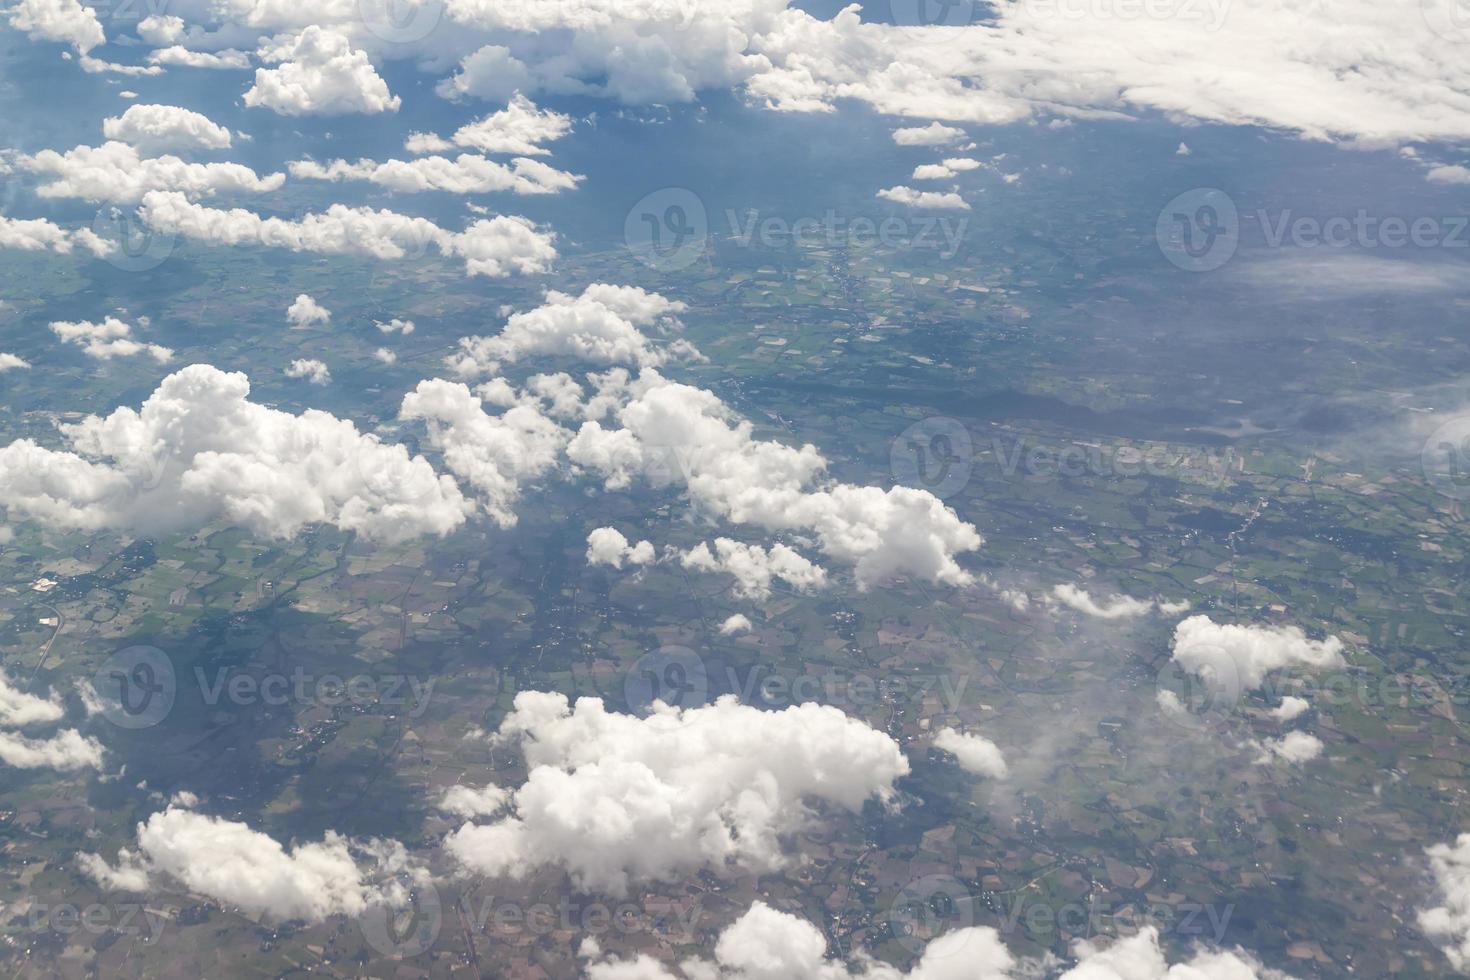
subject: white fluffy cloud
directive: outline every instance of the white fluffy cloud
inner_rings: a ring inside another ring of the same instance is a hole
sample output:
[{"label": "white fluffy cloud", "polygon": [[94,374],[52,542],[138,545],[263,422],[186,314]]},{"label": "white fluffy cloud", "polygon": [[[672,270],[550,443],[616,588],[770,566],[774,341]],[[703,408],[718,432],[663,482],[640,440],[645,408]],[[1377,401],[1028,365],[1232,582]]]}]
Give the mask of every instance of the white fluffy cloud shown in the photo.
[{"label": "white fluffy cloud", "polygon": [[926,126],[899,128],[892,133],[893,142],[902,146],[918,146],[929,147],[950,145],[964,138],[966,134],[964,130],[942,124],[937,121]]},{"label": "white fluffy cloud", "polygon": [[45,219],[11,219],[0,215],[0,248],[28,251],[51,251],[61,254],[71,254],[76,245],[80,245],[99,257],[111,254],[116,250],[116,243],[102,239],[87,227],[73,231],[64,229]]},{"label": "white fluffy cloud", "polygon": [[364,255],[384,260],[398,260],[420,255],[431,245],[447,257],[463,257],[468,274],[497,278],[515,274],[532,274],[546,271],[557,256],[553,233],[542,231],[525,218],[502,216],[476,221],[460,233],[447,231],[425,218],[407,216],[390,211],[332,205],[324,212],[307,214],[296,220],[262,216],[242,209],[214,209],[192,203],[182,193],[154,191],[144,195],[140,216],[155,230],[215,246],[250,244],[285,248],[299,252]]},{"label": "white fluffy cloud", "polygon": [[876,196],[881,199],[924,209],[951,210],[971,210],[970,206],[958,192],[921,191],[901,185],[878,191]]},{"label": "white fluffy cloud", "polygon": [[904,972],[859,952],[851,964],[827,958],[827,942],[821,930],[801,918],[756,902],[741,918],[723,930],[714,947],[714,960],[692,959],[682,962],[677,974],[645,954],[630,960],[603,957],[595,944],[584,947],[583,955],[590,958],[585,974],[587,980],[814,980],[1016,980],[1016,961],[992,927],[974,927],[952,931],[930,941],[912,970]]},{"label": "white fluffy cloud", "polygon": [[1105,947],[1086,941],[1078,942],[1072,951],[1078,963],[1062,974],[1059,980],[1293,980],[1286,974],[1263,966],[1254,956],[1243,950],[1198,949],[1188,961],[1170,965],[1160,947],[1158,930],[1150,925],[1134,935]]},{"label": "white fluffy cloud", "polygon": [[463,523],[472,509],[450,477],[438,475],[423,458],[359,432],[353,423],[316,410],[294,415],[250,403],[247,377],[196,364],[167,377],[138,411],[122,407],[106,418],[94,416],[60,428],[73,451],[50,450],[26,438],[0,449],[0,496],[13,518],[20,514],[51,526],[91,529],[120,528],[146,533],[193,527],[224,519],[262,536],[287,537],[312,523],[329,523],[374,539],[397,540],[422,534],[444,534]]},{"label": "white fluffy cloud", "polygon": [[963,769],[973,774],[998,779],[1006,778],[1008,769],[1001,750],[987,738],[974,734],[960,732],[950,727],[944,727],[936,733],[933,742],[935,747],[953,754]]},{"label": "white fluffy cloud", "polygon": [[438,379],[423,381],[403,399],[399,417],[405,420],[420,420],[427,423],[430,441],[442,453],[448,469],[480,492],[482,504],[493,519],[503,527],[513,526],[518,521],[513,509],[520,496],[523,484],[552,470],[571,433],[544,417],[533,404],[520,403],[499,415],[489,415],[484,409],[484,403],[464,385]]},{"label": "white fluffy cloud", "polygon": [[302,293],[298,295],[287,310],[287,321],[298,329],[314,325],[322,325],[329,324],[331,320],[331,311],[319,304],[311,295]]},{"label": "white fluffy cloud", "polygon": [[1062,606],[1093,617],[1110,620],[1133,618],[1151,613],[1156,610],[1165,615],[1171,615],[1183,612],[1189,607],[1188,601],[1166,602],[1159,600],[1141,600],[1122,595],[1115,595],[1101,603],[1094,599],[1089,592],[1073,584],[1062,584],[1055,586],[1047,601],[1054,606]]},{"label": "white fluffy cloud", "polygon": [[[684,310],[685,305],[637,287],[591,284],[579,297],[551,290],[540,307],[511,315],[501,333],[491,337],[472,337],[460,339],[460,351],[448,361],[457,374],[470,377],[498,373],[503,362],[514,362],[533,355],[574,357],[600,364],[623,364],[642,367],[663,364],[671,352],[653,347],[642,328],[658,328],[668,332],[677,329],[675,315]],[[689,352],[687,345],[677,345],[676,351]]]},{"label": "white fluffy cloud", "polygon": [[960,173],[978,169],[981,165],[978,161],[966,158],[950,158],[938,164],[919,165],[914,171],[912,177],[916,180],[945,180],[954,178]]},{"label": "white fluffy cloud", "polygon": [[16,369],[25,369],[31,366],[28,362],[16,355],[11,353],[0,352],[0,372]]},{"label": "white fluffy cloud", "polygon": [[658,704],[648,718],[607,712],[599,699],[582,698],[572,708],[564,695],[522,691],[500,729],[499,739],[519,739],[529,774],[504,818],[491,824],[467,824],[447,839],[446,850],[467,869],[487,875],[522,877],[546,865],[566,868],[576,888],[623,895],[632,881],[672,879],[706,866],[721,870],[739,868],[759,873],[784,865],[780,841],[810,819],[806,801],[820,801],[856,812],[868,798],[889,798],[894,780],[908,773],[908,763],[893,739],[832,707],[807,704],[777,712],[762,711],[726,698],[712,705],[683,711]]},{"label": "white fluffy cloud", "polygon": [[737,420],[713,392],[667,381],[650,369],[630,385],[619,371],[604,377],[600,399],[619,400],[616,417],[621,427],[606,428],[592,411],[567,450],[573,463],[599,474],[610,489],[625,487],[638,475],[657,485],[682,485],[696,505],[739,524],[752,524],[772,530],[811,530],[824,553],[854,566],[859,587],[866,588],[903,574],[952,585],[969,585],[973,578],[956,563],[955,555],[980,548],[980,535],[929,492],[898,486],[885,491],[822,480],[827,462],[811,444],[798,448],[754,438],[751,423]]},{"label": "white fluffy cloud", "polygon": [[1461,834],[1454,844],[1438,844],[1427,850],[1436,886],[1438,905],[1419,911],[1418,923],[1428,937],[1439,944],[1455,969],[1463,972],[1470,969],[1470,834]]},{"label": "white fluffy cloud", "polygon": [[214,52],[192,50],[180,45],[171,45],[151,52],[147,55],[149,63],[160,66],[176,66],[220,70],[248,70],[251,64],[250,58],[247,52],[234,49],[226,49]]},{"label": "white fluffy cloud", "polygon": [[410,160],[391,160],[381,163],[365,159],[352,163],[339,159],[325,164],[307,160],[290,163],[288,169],[294,178],[333,181],[352,180],[369,182],[397,192],[415,192],[437,190],[460,194],[511,192],[521,195],[546,195],[574,189],[583,178],[557,169],[537,160],[521,157],[506,165],[473,154],[462,154],[453,159],[437,155]]},{"label": "white fluffy cloud", "polygon": [[645,540],[634,545],[617,529],[610,527],[600,527],[588,534],[586,559],[590,565],[607,565],[620,570],[625,563],[635,565],[648,564],[654,560],[655,554],[653,544]]},{"label": "white fluffy cloud", "polygon": [[460,127],[449,141],[430,134],[416,133],[411,135],[405,145],[410,152],[437,152],[456,146],[471,148],[485,153],[524,156],[537,156],[549,153],[543,144],[561,139],[572,129],[571,117],[549,110],[541,110],[532,101],[517,93],[509,102],[506,108]]},{"label": "white fluffy cloud", "polygon": [[1294,665],[1315,669],[1344,665],[1342,642],[1334,636],[1318,641],[1309,640],[1300,628],[1216,624],[1206,615],[1196,615],[1179,623],[1175,631],[1172,656],[1185,669],[1202,677],[1213,678],[1216,683],[1232,690],[1253,690],[1259,688],[1268,673]]},{"label": "white fluffy cloud", "polygon": [[94,10],[76,0],[20,0],[7,10],[11,26],[26,33],[31,39],[57,42],[69,44],[79,53],[84,55],[93,48],[104,43],[105,34]]},{"label": "white fluffy cloud", "polygon": [[331,382],[330,371],[325,363],[316,359],[298,359],[292,361],[285,370],[286,377],[294,379],[304,379],[315,385],[325,385]]},{"label": "white fluffy cloud", "polygon": [[[374,885],[369,872],[359,865],[348,839],[329,831],[321,842],[297,844],[288,850],[266,834],[250,829],[246,824],[200,814],[173,804],[137,825],[137,851],[122,850],[114,867],[97,855],[80,855],[82,869],[104,885],[139,892],[150,886],[152,874],[164,874],[180,882],[184,888],[236,908],[250,916],[275,921],[300,919],[315,923],[335,914],[358,915],[374,903],[394,903],[397,894]],[[372,840],[359,847],[382,868],[403,860],[401,844]]]},{"label": "white fluffy cloud", "polygon": [[51,331],[64,342],[81,347],[88,356],[102,360],[108,360],[118,357],[129,357],[146,353],[159,363],[166,363],[173,358],[173,350],[156,344],[142,342],[133,338],[131,325],[117,318],[109,316],[102,323],[57,321],[49,324]]},{"label": "white fluffy cloud", "polygon": [[790,547],[778,542],[768,550],[758,545],[748,545],[726,538],[718,538],[713,552],[705,542],[680,556],[683,567],[713,573],[731,574],[736,579],[736,595],[762,601],[769,598],[773,579],[780,579],[797,591],[803,592],[822,588],[826,583],[826,573]]},{"label": "white fluffy cloud", "polygon": [[388,321],[375,321],[376,329],[385,334],[392,334],[396,333],[405,336],[412,334],[416,328],[415,323],[410,320],[394,318]]},{"label": "white fluffy cloud", "polygon": [[275,191],[285,182],[283,173],[260,176],[248,167],[234,163],[189,163],[176,156],[142,157],[137,147],[113,140],[97,147],[81,146],[62,152],[47,150],[17,158],[17,166],[47,179],[36,188],[42,198],[78,198],[93,202],[136,203],[152,192],[172,192],[189,201],[221,194],[257,194]]},{"label": "white fluffy cloud", "polygon": [[1293,731],[1280,738],[1255,743],[1259,753],[1257,760],[1258,764],[1265,764],[1277,761],[1281,761],[1293,764],[1301,764],[1319,757],[1324,750],[1324,746],[1320,739],[1308,733]]},{"label": "white fluffy cloud", "polygon": [[4,671],[0,669],[0,727],[10,727],[14,728],[59,721],[64,716],[64,711],[57,697],[41,698],[15,688]]},{"label": "white fluffy cloud", "polygon": [[263,62],[279,64],[276,68],[257,68],[254,85],[244,94],[245,105],[265,107],[286,116],[359,113],[372,114],[398,110],[402,100],[390,93],[386,83],[377,73],[364,50],[354,49],[346,34],[313,25],[295,35],[279,36],[265,43],[257,53]]},{"label": "white fluffy cloud", "polygon": [[19,769],[46,768],[60,770],[74,770],[101,767],[104,749],[96,739],[85,737],[75,730],[68,729],[46,738],[30,738],[8,731],[0,731],[0,763]]},{"label": "white fluffy cloud", "polygon": [[1279,706],[1271,711],[1271,717],[1280,722],[1285,723],[1292,721],[1304,714],[1310,707],[1309,701],[1296,696],[1285,696]]},{"label": "white fluffy cloud", "polygon": [[440,811],[464,818],[493,816],[505,808],[510,801],[511,793],[492,784],[479,789],[463,785],[456,785],[445,792],[436,807]]},{"label": "white fluffy cloud", "polygon": [[202,114],[175,106],[152,104],[138,104],[130,107],[119,117],[109,117],[103,121],[103,134],[109,140],[120,141],[134,146],[142,153],[153,155],[162,151],[196,149],[216,150],[230,148],[232,141],[229,130],[213,122]]},{"label": "white fluffy cloud", "polygon": [[736,613],[724,620],[719,629],[720,635],[729,636],[752,631],[753,627],[751,620],[743,614]]}]

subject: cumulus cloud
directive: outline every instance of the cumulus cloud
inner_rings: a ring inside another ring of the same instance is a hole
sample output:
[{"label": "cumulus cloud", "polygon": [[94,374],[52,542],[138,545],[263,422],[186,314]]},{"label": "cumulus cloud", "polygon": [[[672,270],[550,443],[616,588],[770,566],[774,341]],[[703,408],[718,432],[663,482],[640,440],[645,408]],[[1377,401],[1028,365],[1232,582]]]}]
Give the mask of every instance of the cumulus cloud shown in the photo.
[{"label": "cumulus cloud", "polygon": [[966,135],[964,130],[942,124],[937,121],[926,126],[899,128],[892,133],[893,142],[901,146],[923,146],[928,147],[949,145],[963,139]]},{"label": "cumulus cloud", "polygon": [[312,296],[303,293],[298,295],[287,310],[287,319],[294,327],[303,328],[313,325],[325,325],[331,322],[331,311],[319,304]]},{"label": "cumulus cloud", "polygon": [[96,739],[85,737],[75,730],[67,729],[47,738],[30,738],[7,731],[0,731],[0,762],[12,767],[22,769],[46,768],[66,771],[101,767],[104,749]]},{"label": "cumulus cloud", "polygon": [[439,379],[423,381],[402,400],[400,419],[425,421],[431,444],[442,453],[446,466],[478,491],[482,506],[501,527],[512,527],[518,522],[513,506],[519,499],[523,484],[552,470],[571,433],[542,415],[535,405],[522,401],[497,416],[486,413],[483,402],[464,385]]},{"label": "cumulus cloud", "polygon": [[152,14],[137,22],[136,32],[139,38],[147,44],[158,46],[172,44],[184,37],[186,32],[186,22],[179,16],[160,14]]},{"label": "cumulus cloud", "polygon": [[28,362],[16,355],[10,353],[0,352],[0,372],[18,369],[25,369],[31,366]]},{"label": "cumulus cloud", "polygon": [[1206,615],[1197,615],[1180,622],[1175,630],[1172,658],[1188,671],[1235,690],[1254,690],[1261,686],[1267,674],[1287,667],[1299,665],[1313,669],[1344,666],[1343,643],[1333,636],[1320,641],[1309,640],[1300,628],[1216,624]]},{"label": "cumulus cloud", "polygon": [[637,475],[658,486],[681,485],[696,506],[735,522],[776,530],[813,532],[823,552],[853,566],[860,589],[904,574],[939,583],[968,586],[974,579],[956,563],[955,555],[980,548],[981,536],[930,492],[899,486],[885,491],[824,480],[826,461],[811,444],[798,448],[754,438],[750,422],[738,420],[713,392],[667,381],[649,369],[636,382],[629,382],[625,373],[614,371],[603,377],[598,402],[616,404],[617,427],[604,427],[593,410],[567,449],[572,463],[601,475],[609,489],[626,488]]},{"label": "cumulus cloud", "polygon": [[102,239],[90,229],[84,228],[73,231],[64,229],[45,219],[11,219],[0,215],[0,248],[15,249],[23,251],[50,251],[62,254],[71,254],[76,245],[80,245],[100,257],[112,254],[116,249],[116,243]]},{"label": "cumulus cloud", "polygon": [[916,180],[944,180],[954,178],[960,173],[978,169],[981,165],[978,161],[966,158],[950,158],[938,164],[919,165],[914,171],[912,177]]},{"label": "cumulus cloud", "polygon": [[1438,844],[1426,849],[1436,886],[1436,898],[1441,904],[1419,911],[1418,921],[1426,936],[1438,943],[1455,969],[1463,972],[1470,969],[1470,834],[1461,834],[1454,844]]},{"label": "cumulus cloud", "polygon": [[1072,950],[1077,964],[1062,974],[1059,980],[1293,980],[1285,973],[1264,967],[1252,954],[1240,949],[1230,950],[1197,949],[1189,960],[1170,965],[1160,945],[1157,927],[1149,926],[1130,937],[1117,941],[1106,947],[1087,941],[1079,941]]},{"label": "cumulus cloud", "polygon": [[386,365],[392,365],[396,363],[397,359],[397,354],[389,349],[380,347],[375,350],[373,354],[373,358]]},{"label": "cumulus cloud", "polygon": [[912,970],[903,972],[859,951],[851,964],[827,958],[827,941],[819,928],[798,917],[756,902],[742,917],[722,931],[714,947],[714,961],[692,958],[681,963],[677,974],[646,954],[627,960],[603,956],[595,944],[584,948],[583,955],[591,959],[584,972],[588,980],[799,980],[1017,980],[1016,961],[992,927],[973,927],[952,931],[930,941]]},{"label": "cumulus cloud", "polygon": [[192,50],[180,45],[171,45],[148,53],[147,59],[151,64],[159,66],[176,66],[220,70],[247,70],[252,66],[248,52],[235,49],[225,49],[213,52]]},{"label": "cumulus cloud", "polygon": [[217,246],[253,244],[313,253],[364,255],[384,260],[398,260],[422,254],[431,245],[447,257],[464,258],[467,274],[494,277],[545,272],[557,256],[553,233],[541,231],[526,218],[501,216],[475,222],[462,232],[451,232],[424,218],[406,216],[390,211],[332,205],[323,213],[309,213],[296,220],[262,216],[242,209],[217,210],[192,203],[182,193],[154,191],[144,195],[140,216],[154,230]]},{"label": "cumulus cloud", "polygon": [[375,321],[376,328],[381,332],[387,334],[399,334],[405,336],[412,334],[416,328],[413,321],[404,319],[394,318],[388,321]]},{"label": "cumulus cloud", "polygon": [[[148,889],[153,875],[161,874],[177,880],[184,888],[236,908],[250,916],[275,921],[299,919],[314,923],[336,914],[356,916],[375,903],[395,904],[400,896],[392,889],[373,884],[370,871],[359,865],[349,840],[330,830],[321,842],[297,844],[288,849],[267,835],[249,828],[246,824],[201,814],[172,804],[137,825],[137,851],[121,850],[115,868],[98,855],[82,855],[79,859],[86,874],[111,887],[134,891]],[[356,847],[381,868],[403,862],[402,847],[394,842],[370,841]]]},{"label": "cumulus cloud", "polygon": [[291,175],[297,179],[365,181],[398,192],[416,192],[437,190],[460,194],[511,192],[521,195],[546,195],[574,189],[583,178],[557,169],[537,160],[521,157],[505,165],[478,155],[462,154],[452,160],[438,155],[411,160],[391,160],[381,163],[365,159],[352,163],[339,159],[325,164],[307,160],[294,162],[288,165]]},{"label": "cumulus cloud", "polygon": [[428,462],[320,410],[293,415],[249,402],[247,377],[196,364],[167,377],[142,406],[60,427],[71,451],[46,449],[26,438],[0,449],[0,496],[13,518],[20,514],[50,526],[87,529],[117,528],[145,534],[200,526],[223,519],[263,537],[290,537],[309,524],[325,523],[390,542],[422,534],[444,534],[461,525],[473,510],[450,477],[436,474]]},{"label": "cumulus cloud", "polygon": [[956,210],[971,210],[970,205],[956,192],[921,191],[901,185],[878,191],[876,196],[881,199],[925,209]]},{"label": "cumulus cloud", "polygon": [[738,613],[730,615],[720,626],[719,631],[721,635],[728,636],[749,632],[753,629],[752,621],[743,614]]},{"label": "cumulus cloud", "polygon": [[511,793],[492,784],[479,789],[462,785],[456,785],[445,792],[436,807],[440,811],[464,818],[493,816],[505,808],[510,801]]},{"label": "cumulus cloud", "polygon": [[94,10],[76,0],[21,0],[6,11],[13,29],[25,32],[33,40],[42,40],[69,44],[82,55],[105,42],[105,34]]},{"label": "cumulus cloud", "polygon": [[633,565],[648,564],[654,560],[655,554],[653,545],[645,540],[634,545],[617,529],[610,527],[600,527],[588,534],[586,559],[590,565],[607,565],[620,570],[625,563]]},{"label": "cumulus cloud", "polygon": [[767,549],[757,545],[748,545],[726,538],[718,538],[713,552],[707,543],[702,543],[680,557],[683,567],[713,573],[731,574],[736,580],[735,591],[738,596],[762,601],[769,598],[773,579],[780,579],[796,591],[804,592],[822,588],[826,583],[826,572],[788,546],[778,543]]},{"label": "cumulus cloud", "polygon": [[950,727],[945,727],[936,732],[933,743],[936,747],[954,755],[963,769],[972,774],[998,779],[1006,778],[1008,769],[1001,750],[990,740],[979,735],[960,732]]},{"label": "cumulus cloud", "polygon": [[572,122],[569,116],[549,110],[541,110],[528,98],[518,94],[511,99],[506,108],[460,127],[448,142],[427,134],[412,134],[405,146],[411,152],[444,150],[451,145],[475,149],[484,153],[529,156],[545,155],[549,153],[543,144],[559,140],[572,130]]},{"label": "cumulus cloud", "polygon": [[173,351],[166,347],[133,339],[131,325],[114,317],[108,316],[102,323],[57,321],[49,324],[51,331],[64,342],[81,347],[86,355],[101,360],[108,360],[118,357],[129,357],[145,353],[161,364],[173,359]]},{"label": "cumulus cloud", "polygon": [[1426,173],[1426,177],[1430,182],[1449,184],[1470,184],[1470,167],[1459,165],[1443,165],[1433,167]]},{"label": "cumulus cloud", "polygon": [[1302,698],[1295,696],[1286,696],[1278,706],[1270,712],[1272,718],[1283,723],[1287,723],[1296,719],[1306,712],[1310,707],[1309,702]]},{"label": "cumulus cloud", "polygon": [[265,107],[286,116],[342,114],[354,113],[373,114],[398,110],[402,100],[391,94],[385,81],[378,75],[365,51],[354,49],[344,33],[313,25],[294,35],[281,35],[263,44],[257,54],[263,62],[279,64],[276,68],[257,68],[254,85],[244,94],[245,105]]},{"label": "cumulus cloud", "polygon": [[1089,592],[1073,584],[1056,585],[1047,600],[1054,606],[1062,606],[1093,617],[1110,620],[1133,618],[1151,613],[1156,610],[1165,615],[1173,615],[1184,611],[1190,606],[1186,600],[1172,603],[1157,600],[1141,600],[1121,595],[1115,595],[1101,603],[1094,599]]},{"label": "cumulus cloud", "polygon": [[119,117],[109,117],[103,121],[103,134],[107,139],[130,144],[144,154],[153,155],[163,151],[196,149],[217,150],[229,148],[232,142],[229,130],[213,122],[202,114],[174,106],[151,104],[139,104],[130,107]]},{"label": "cumulus cloud", "polygon": [[311,384],[324,385],[331,383],[330,371],[325,363],[316,359],[298,359],[292,361],[286,368],[285,373],[288,378],[308,380]]},{"label": "cumulus cloud", "polygon": [[575,888],[624,895],[631,881],[674,879],[706,866],[721,871],[738,868],[761,874],[785,865],[780,841],[810,820],[807,803],[818,801],[856,811],[870,798],[889,799],[896,779],[908,773],[908,763],[893,739],[832,707],[806,704],[777,712],[762,711],[726,698],[708,706],[681,711],[658,703],[648,718],[610,713],[599,699],[579,698],[574,708],[562,694],[522,692],[499,730],[500,740],[519,739],[528,772],[505,817],[492,824],[467,824],[446,840],[446,851],[466,869],[490,876],[522,877],[548,865],[566,869]]},{"label": "cumulus cloud", "polygon": [[64,711],[57,697],[41,698],[15,688],[4,671],[0,669],[0,726],[14,728],[59,721],[64,716]]},{"label": "cumulus cloud", "polygon": [[[670,332],[678,327],[675,315],[685,310],[684,304],[637,287],[591,284],[578,296],[550,290],[539,308],[511,315],[502,331],[495,336],[462,338],[459,352],[450,358],[449,365],[463,377],[498,373],[503,362],[514,362],[533,355],[567,356],[602,364],[624,364],[642,367],[662,365],[673,352],[655,348],[641,328],[657,327]],[[688,352],[688,347],[677,347],[677,352]]]},{"label": "cumulus cloud", "polygon": [[1282,761],[1293,764],[1301,764],[1319,757],[1324,749],[1323,743],[1315,736],[1303,732],[1293,731],[1280,738],[1256,743],[1259,754],[1257,760],[1257,764],[1267,764],[1274,761]]},{"label": "cumulus cloud", "polygon": [[275,191],[283,185],[286,176],[280,173],[262,176],[245,166],[234,163],[193,163],[172,155],[144,158],[137,147],[115,140],[97,147],[79,146],[64,152],[45,150],[16,158],[16,165],[45,179],[35,191],[42,198],[78,198],[93,202],[136,203],[152,192],[172,192],[189,201],[221,194],[257,194]]}]

